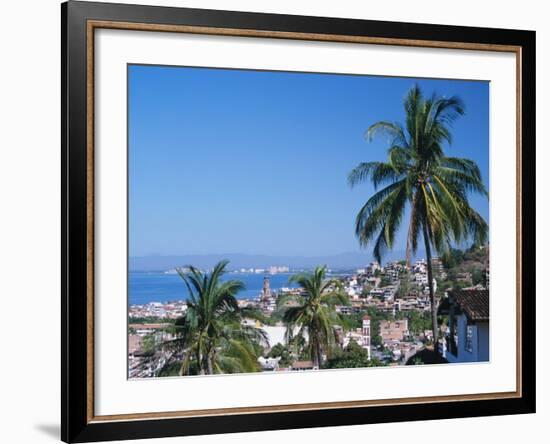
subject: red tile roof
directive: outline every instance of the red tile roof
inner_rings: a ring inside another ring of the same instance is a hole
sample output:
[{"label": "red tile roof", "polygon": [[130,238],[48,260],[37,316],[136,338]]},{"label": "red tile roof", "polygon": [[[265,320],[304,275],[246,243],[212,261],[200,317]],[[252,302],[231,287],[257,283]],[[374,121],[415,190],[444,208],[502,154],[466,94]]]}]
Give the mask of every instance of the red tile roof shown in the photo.
[{"label": "red tile roof", "polygon": [[451,296],[464,312],[471,321],[489,321],[489,290],[459,290],[451,292]]},{"label": "red tile roof", "polygon": [[174,325],[170,323],[151,323],[147,324],[129,324],[130,329],[131,328],[138,329],[160,329],[168,327],[172,325]]},{"label": "red tile roof", "polygon": [[296,361],[292,364],[292,368],[296,368],[300,369],[303,368],[307,369],[315,367],[314,366],[312,361]]}]

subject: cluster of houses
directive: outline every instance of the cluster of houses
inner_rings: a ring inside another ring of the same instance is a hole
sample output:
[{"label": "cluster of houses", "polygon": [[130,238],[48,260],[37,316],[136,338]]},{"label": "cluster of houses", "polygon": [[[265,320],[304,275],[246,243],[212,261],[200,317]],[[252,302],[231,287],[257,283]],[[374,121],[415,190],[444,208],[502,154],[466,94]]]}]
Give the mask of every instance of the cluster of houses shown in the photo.
[{"label": "cluster of houses", "polygon": [[[350,299],[350,305],[337,308],[340,312],[346,314],[362,312],[369,307],[373,307],[384,313],[391,313],[394,317],[397,312],[420,311],[430,311],[429,290],[427,272],[427,263],[423,260],[419,260],[408,269],[402,262],[393,261],[382,267],[376,262],[372,262],[368,267],[357,270],[357,274],[351,276],[344,280],[345,290]],[[409,291],[399,291],[404,279],[408,285]],[[442,267],[442,262],[438,259],[433,259],[434,268]],[[437,291],[437,282],[434,277],[433,283],[434,291]],[[387,285],[381,285],[383,281]]]},{"label": "cluster of houses", "polygon": [[128,378],[142,378],[155,376],[159,370],[163,367],[171,355],[158,349],[155,345],[171,340],[175,338],[174,334],[169,332],[172,323],[145,323],[143,324],[129,323],[128,348]]},{"label": "cluster of houses", "polygon": [[345,337],[342,345],[345,347],[352,341],[354,341],[368,352],[369,360],[373,356],[382,361],[388,361],[391,363],[404,363],[411,356],[418,351],[425,347],[421,341],[412,341],[409,330],[407,319],[397,320],[385,320],[379,321],[379,329],[378,333],[381,339],[381,345],[378,350],[372,346],[372,337],[373,333],[371,319],[367,314],[362,319],[362,327],[354,331],[348,332]]},{"label": "cluster of houses", "polygon": [[[350,298],[351,305],[336,307],[342,314],[360,313],[371,307],[381,312],[395,316],[397,312],[429,312],[431,308],[429,296],[427,265],[426,261],[422,259],[417,261],[408,268],[401,262],[391,262],[383,267],[376,262],[370,264],[345,280],[345,290]],[[485,284],[448,292],[442,300],[436,297],[436,303],[439,307],[438,314],[447,318],[447,322],[441,332],[442,338],[437,346],[440,356],[449,362],[474,362],[487,361],[489,357],[489,270],[487,266],[486,271]],[[382,341],[382,346],[379,351],[372,349],[370,333],[370,320],[365,316],[362,329],[347,334],[344,345],[354,340],[378,358],[387,359],[390,352],[392,361],[405,362],[416,353],[424,348],[426,341],[430,341],[434,338],[431,330],[427,330],[415,337],[411,336],[408,330],[407,320],[381,321],[379,334]],[[434,275],[441,279],[447,279],[447,274],[440,259],[434,257],[432,264]],[[471,282],[471,273],[464,272],[457,275],[457,280],[461,282]],[[404,280],[408,283],[408,292],[398,291]],[[437,281],[434,277],[433,284],[434,292],[437,291]],[[382,279],[390,285],[381,286]]]},{"label": "cluster of houses", "polygon": [[[339,342],[344,349],[352,340],[366,350],[369,357],[396,364],[403,364],[426,347],[426,342],[433,339],[431,329],[414,336],[410,333],[407,319],[395,320],[397,312],[428,312],[431,308],[430,303],[426,260],[418,260],[408,268],[403,262],[390,262],[383,267],[375,261],[351,275],[341,278],[344,290],[349,297],[350,305],[337,306],[336,310],[342,314],[363,313],[371,306],[380,312],[391,314],[394,320],[382,320],[378,322],[379,331],[373,332],[370,316],[363,316],[361,328],[344,332],[340,327]],[[489,360],[489,274],[487,266],[485,287],[480,285],[446,293],[445,298],[436,301],[438,305],[438,315],[446,317],[447,321],[441,331],[441,338],[436,347],[437,352],[447,362],[477,362]],[[164,352],[145,350],[145,337],[158,343],[171,338],[167,330],[169,323],[134,324],[129,323],[129,378],[154,376],[170,357]],[[130,307],[130,319],[150,317],[172,319],[181,317],[187,308],[184,300],[165,303],[154,302]],[[240,306],[253,306],[259,308],[268,316],[277,309],[277,298],[284,294],[299,294],[301,289],[283,288],[275,292],[270,288],[269,275],[266,273],[259,298],[238,300]],[[296,361],[285,367],[279,365],[280,358],[262,358],[258,361],[263,371],[299,371],[315,369],[311,361]],[[286,327],[281,323],[275,326],[257,325],[266,331],[271,345],[284,342]],[[436,257],[432,262],[434,274],[444,280],[446,275],[442,262]],[[374,333],[380,336],[381,346],[373,348],[372,339]],[[472,280],[468,273],[458,274],[457,279]],[[404,281],[408,291],[399,291]],[[434,292],[437,288],[437,280],[433,279]],[[270,274],[285,270],[270,270]]]},{"label": "cluster of houses", "polygon": [[129,308],[129,318],[161,318],[176,319],[182,316],[185,312],[187,308],[186,302],[182,300],[174,301],[164,303],[158,302],[151,302],[144,304],[131,305]]}]

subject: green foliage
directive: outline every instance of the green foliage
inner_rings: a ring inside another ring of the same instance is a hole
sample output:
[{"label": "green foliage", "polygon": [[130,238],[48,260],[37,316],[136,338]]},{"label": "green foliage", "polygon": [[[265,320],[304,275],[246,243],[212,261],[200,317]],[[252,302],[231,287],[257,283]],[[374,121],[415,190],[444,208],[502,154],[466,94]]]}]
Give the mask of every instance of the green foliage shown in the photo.
[{"label": "green foliage", "polygon": [[385,185],[383,189],[376,192],[360,210],[356,220],[356,233],[362,245],[367,245],[371,240],[375,240],[374,255],[378,262],[387,248],[391,248],[407,204],[411,207],[407,251],[416,252],[419,238],[427,227],[427,241],[442,255],[450,250],[449,240],[459,242],[471,238],[477,246],[487,239],[487,224],[482,218],[468,203],[468,196],[472,191],[487,196],[478,166],[472,160],[445,156],[444,145],[452,142],[450,127],[453,121],[464,114],[464,105],[459,97],[442,98],[434,96],[425,99],[419,87],[415,86],[409,92],[404,102],[406,117],[405,127],[396,122],[381,121],[368,128],[367,135],[370,140],[380,132],[390,137],[387,162],[368,162],[360,164],[349,173],[348,181],[353,186],[370,179],[376,188]]},{"label": "green foliage", "polygon": [[322,367],[327,369],[348,368],[353,368],[376,367],[385,365],[376,359],[368,360],[368,352],[357,344],[355,341],[351,341],[345,349],[329,359],[327,361]]},{"label": "green foliage", "polygon": [[142,342],[141,351],[145,353],[153,353],[155,349],[156,343],[156,339],[154,334],[150,334],[143,337]]},{"label": "green foliage", "polygon": [[291,365],[293,361],[291,352],[289,348],[277,342],[271,349],[267,356],[267,357],[271,358],[275,358],[280,357],[279,364],[280,367],[287,367]]},{"label": "green foliage", "polygon": [[424,332],[424,330],[429,330],[431,327],[431,321],[430,314],[417,311],[410,311],[406,316],[408,321],[408,325],[409,331],[415,335],[419,335],[419,334]]},{"label": "green foliage", "polygon": [[372,287],[368,285],[364,285],[360,296],[363,298],[367,298],[369,295],[369,294],[373,287]]},{"label": "green foliage", "polygon": [[267,318],[265,324],[268,325],[277,325],[278,323],[283,321],[284,314],[285,310],[283,307],[278,307],[268,316],[264,316]]},{"label": "green foliage", "polygon": [[443,264],[446,269],[450,269],[456,267],[461,264],[464,260],[464,253],[461,249],[451,248],[441,256],[441,260]]},{"label": "green foliage", "polygon": [[411,283],[409,279],[408,274],[404,276],[400,279],[400,283],[398,289],[397,287],[396,296],[397,298],[401,298],[408,295],[410,293],[411,287]]},{"label": "green foliage", "polygon": [[352,313],[350,314],[340,314],[341,324],[344,330],[346,331],[355,330],[356,328],[360,328],[361,324],[361,321],[358,313]]},{"label": "green foliage", "polygon": [[442,292],[450,288],[459,289],[471,284],[467,282],[457,281],[457,277],[458,273],[468,272],[472,275],[471,285],[484,284],[485,280],[485,265],[488,258],[488,247],[474,245],[465,251],[457,249],[451,249],[446,255],[441,258],[448,271],[447,280],[440,283],[439,288]]},{"label": "green foliage", "polygon": [[209,275],[192,266],[188,267],[188,273],[178,269],[178,273],[186,285],[189,295],[185,315],[176,322],[177,339],[165,342],[162,346],[184,354],[180,370],[181,375],[247,372],[260,371],[257,359],[262,349],[259,345],[267,345],[267,337],[263,330],[242,324],[243,319],[255,316],[255,310],[239,309],[235,295],[245,287],[241,281],[233,280],[221,281],[228,261],[220,261]]},{"label": "green foliage", "polygon": [[442,293],[447,290],[448,290],[453,287],[453,282],[449,280],[445,280],[438,283],[438,290]]},{"label": "green foliage", "polygon": [[276,325],[278,321],[282,318],[282,314],[280,312],[279,314],[273,313],[269,315],[264,314],[260,309],[254,308],[247,308],[241,308],[241,314],[245,317],[252,318],[250,319],[256,320],[262,324],[272,326]]},{"label": "green foliage", "polygon": [[380,347],[382,344],[382,339],[380,335],[379,334],[379,327],[377,327],[376,332],[371,335],[371,345],[374,347]]},{"label": "green foliage", "polygon": [[488,254],[488,250],[487,246],[483,245],[478,245],[474,243],[464,252],[465,258],[466,260],[482,262],[487,258]]},{"label": "green foliage", "polygon": [[362,327],[362,320],[365,315],[369,316],[371,324],[371,344],[376,347],[382,344],[382,340],[379,334],[379,324],[380,320],[388,320],[392,318],[390,314],[381,312],[374,307],[370,306],[364,311],[347,315],[341,315],[343,325],[345,330],[354,330]]},{"label": "green foliage", "polygon": [[[406,250],[408,262],[411,252],[416,252],[420,238],[423,238],[428,264],[428,275],[432,276],[431,249],[443,256],[450,250],[451,242],[459,243],[472,238],[475,245],[482,245],[487,240],[488,226],[481,216],[469,204],[468,199],[471,192],[487,196],[479,168],[473,160],[445,156],[444,146],[452,143],[451,124],[464,113],[464,105],[459,97],[424,97],[419,87],[415,85],[408,93],[404,101],[405,117],[404,125],[398,122],[380,121],[370,126],[366,132],[369,140],[380,133],[389,137],[388,157],[386,162],[374,161],[361,163],[349,173],[348,180],[351,187],[370,180],[376,191],[358,212],[356,219],[356,232],[360,245],[365,247],[374,241],[373,254],[379,262],[387,249],[391,249],[405,214],[409,214]],[[434,337],[437,338],[436,307],[433,303],[434,293],[430,277],[429,285],[432,304],[432,326]]]},{"label": "green foliage", "polygon": [[157,376],[161,377],[168,376],[178,376],[180,373],[181,365],[182,365],[181,361],[170,361],[170,362],[166,364],[163,368],[161,368],[157,375]]},{"label": "green foliage", "polygon": [[[316,367],[321,365],[323,353],[328,353],[333,347],[336,341],[334,326],[343,324],[339,314],[333,309],[337,305],[349,305],[349,300],[342,290],[340,281],[336,279],[326,279],[327,267],[322,267],[316,267],[313,273],[307,273],[297,274],[291,277],[290,281],[298,284],[302,290],[301,295],[289,295],[279,298],[277,302],[279,308],[285,307],[283,319],[287,327],[287,343],[291,343],[297,330],[296,336],[304,338],[306,333],[308,337],[307,346],[307,354]],[[294,305],[288,306],[284,305],[290,301],[294,301]]]},{"label": "green foliage", "polygon": [[474,268],[471,272],[472,276],[472,284],[475,285],[479,284],[483,284],[485,279],[484,273],[479,269],[478,268]]}]

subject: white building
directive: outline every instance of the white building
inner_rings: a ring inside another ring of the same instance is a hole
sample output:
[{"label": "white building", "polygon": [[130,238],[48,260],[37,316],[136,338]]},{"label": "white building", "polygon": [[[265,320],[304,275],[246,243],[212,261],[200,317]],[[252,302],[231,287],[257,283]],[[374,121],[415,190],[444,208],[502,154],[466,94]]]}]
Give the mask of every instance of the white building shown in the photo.
[{"label": "white building", "polygon": [[383,298],[384,296],[384,290],[379,288],[373,288],[369,293],[370,296],[373,297]]},{"label": "white building", "polygon": [[262,371],[277,371],[279,368],[279,362],[281,358],[282,357],[270,358],[265,358],[260,356],[258,359],[258,363],[259,363],[262,369]]},{"label": "white building", "polygon": [[[282,344],[286,344],[286,326],[280,325],[273,326],[256,324],[257,327],[262,329],[266,333],[269,345],[269,347],[272,347],[278,343]],[[293,331],[294,335],[298,334],[300,328],[296,327]],[[308,339],[307,329],[304,333],[304,337],[307,342]]]},{"label": "white building", "polygon": [[440,349],[444,358],[451,363],[460,362],[472,362],[489,361],[489,290],[474,289],[449,292],[449,297],[440,305],[439,314],[449,314],[449,330],[444,344],[440,344]]},{"label": "white building", "polygon": [[363,348],[367,350],[368,354],[368,358],[370,361],[371,357],[371,323],[369,315],[365,315],[362,320],[362,340]]}]

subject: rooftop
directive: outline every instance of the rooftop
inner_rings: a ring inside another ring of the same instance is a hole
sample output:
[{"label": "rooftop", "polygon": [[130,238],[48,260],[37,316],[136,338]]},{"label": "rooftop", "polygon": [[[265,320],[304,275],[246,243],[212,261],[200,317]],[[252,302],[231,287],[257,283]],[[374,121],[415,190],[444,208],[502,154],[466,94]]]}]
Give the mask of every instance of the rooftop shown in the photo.
[{"label": "rooftop", "polygon": [[292,364],[292,368],[297,369],[309,369],[314,367],[313,362],[309,360],[307,361],[296,361]]},{"label": "rooftop", "polygon": [[138,329],[160,329],[168,327],[174,325],[170,323],[150,323],[148,324],[129,324],[130,329],[131,328]]},{"label": "rooftop", "polygon": [[471,290],[460,290],[451,292],[450,296],[460,307],[471,321],[489,321],[489,291],[485,289],[481,290],[479,289]]}]

